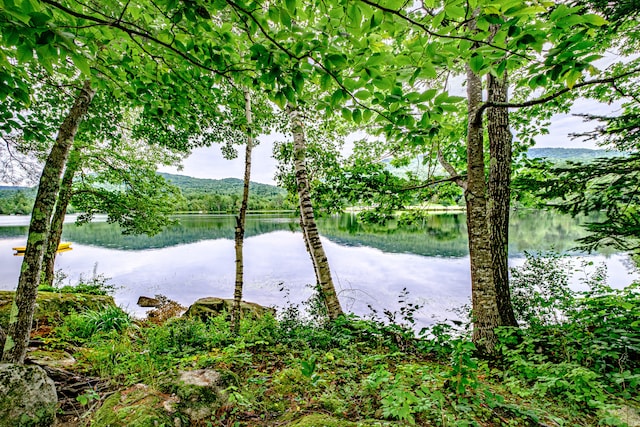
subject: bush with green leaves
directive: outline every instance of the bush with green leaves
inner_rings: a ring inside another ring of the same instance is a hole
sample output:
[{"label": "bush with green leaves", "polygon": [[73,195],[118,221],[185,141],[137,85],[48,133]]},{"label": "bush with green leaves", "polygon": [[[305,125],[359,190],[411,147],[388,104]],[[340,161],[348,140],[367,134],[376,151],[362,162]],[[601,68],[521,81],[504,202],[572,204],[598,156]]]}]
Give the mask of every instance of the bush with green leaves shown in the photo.
[{"label": "bush with green leaves", "polygon": [[56,270],[54,277],[54,283],[49,285],[44,283],[39,286],[37,290],[41,291],[63,293],[73,293],[93,295],[108,295],[113,293],[117,287],[109,281],[112,279],[96,272],[97,266],[96,262],[92,275],[86,279],[82,273],[75,284],[68,283],[65,286],[64,281],[69,277],[63,270]]},{"label": "bush with green leaves", "polygon": [[[521,329],[507,328],[500,331],[500,349],[506,370],[512,384],[522,381],[521,392],[527,394],[535,393],[548,394],[582,408],[602,409],[611,394],[629,399],[640,383],[640,284],[636,283],[619,290],[606,284],[606,269],[598,265],[593,272],[584,275],[581,281],[588,291],[574,291],[569,288],[571,267],[563,258],[556,255],[535,258],[528,254],[524,267],[513,269],[512,288],[516,313],[524,325]],[[582,270],[593,265],[583,263]]]}]

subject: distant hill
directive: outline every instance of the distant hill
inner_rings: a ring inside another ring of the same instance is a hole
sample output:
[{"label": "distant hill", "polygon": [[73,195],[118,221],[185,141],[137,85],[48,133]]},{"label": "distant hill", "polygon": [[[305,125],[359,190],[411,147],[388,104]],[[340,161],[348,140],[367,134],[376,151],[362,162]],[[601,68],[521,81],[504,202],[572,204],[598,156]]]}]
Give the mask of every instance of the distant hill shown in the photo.
[{"label": "distant hill", "polygon": [[[195,193],[209,193],[222,195],[241,194],[243,187],[243,180],[235,178],[213,179],[207,179],[195,178],[187,176],[163,173],[159,174],[169,181],[174,185],[180,188],[183,194],[187,195]],[[286,195],[286,190],[275,186],[266,184],[250,182],[250,192],[255,195],[265,197]]]},{"label": "distant hill", "polygon": [[553,162],[558,161],[589,161],[596,158],[609,157],[613,157],[624,156],[623,152],[612,150],[595,149],[575,148],[530,148],[527,153],[527,157],[531,159],[536,158],[545,158]]},{"label": "distant hill", "polygon": [[32,189],[32,187],[16,186],[0,185],[0,191],[11,191],[28,190]]}]

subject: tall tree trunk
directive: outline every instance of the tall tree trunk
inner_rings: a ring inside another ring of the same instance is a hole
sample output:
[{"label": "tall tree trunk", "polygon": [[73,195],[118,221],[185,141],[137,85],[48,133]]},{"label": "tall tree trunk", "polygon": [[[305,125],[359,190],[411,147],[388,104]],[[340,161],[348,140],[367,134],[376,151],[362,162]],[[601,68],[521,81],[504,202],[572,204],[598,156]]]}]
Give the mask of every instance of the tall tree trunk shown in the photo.
[{"label": "tall tree trunk", "polygon": [[239,214],[236,218],[235,239],[236,269],[236,275],[234,295],[234,302],[232,312],[232,319],[234,334],[239,333],[241,311],[240,308],[243,292],[243,244],[245,232],[245,225],[248,202],[251,170],[251,156],[253,145],[252,127],[253,121],[252,116],[251,97],[249,92],[246,88],[244,92],[245,104],[245,113],[247,124],[247,138],[245,156],[245,165],[243,189],[243,194]]},{"label": "tall tree trunk", "polygon": [[311,199],[306,166],[306,144],[304,130],[304,125],[298,111],[295,107],[288,105],[287,110],[291,122],[291,126],[294,142],[294,158],[296,181],[300,204],[303,233],[306,236],[318,282],[319,291],[327,309],[327,313],[330,319],[335,319],[343,313],[333,282],[329,265],[320,237],[315,220]]},{"label": "tall tree trunk", "polygon": [[476,121],[476,112],[482,102],[482,81],[467,64],[466,71],[467,79],[468,113],[467,152],[467,187],[465,191],[472,289],[472,304],[473,340],[480,351],[487,353],[493,352],[496,342],[495,329],[500,323],[496,299],[496,293],[493,281],[493,274],[490,239],[488,223],[483,138],[483,127],[481,119]]},{"label": "tall tree trunk", "polygon": [[[487,114],[490,155],[489,193],[488,210],[494,285],[496,289],[497,304],[502,326],[518,326],[511,302],[508,271],[508,245],[510,202],[510,186],[512,155],[512,135],[509,129],[509,117],[507,108],[494,108],[488,108]],[[507,103],[507,95],[508,85],[506,72],[504,78],[500,79],[488,74],[488,101]]]},{"label": "tall tree trunk", "polygon": [[40,279],[41,265],[52,215],[60,185],[60,179],[77,131],[81,121],[86,113],[95,93],[90,85],[90,81],[86,81],[69,113],[61,125],[54,144],[45,164],[40,180],[31,218],[27,243],[16,293],[12,306],[6,340],[1,361],[16,363],[23,363],[29,341],[36,301],[37,289]]},{"label": "tall tree trunk", "polygon": [[58,194],[55,211],[52,219],[49,234],[47,241],[47,247],[43,257],[42,267],[43,273],[43,283],[52,285],[54,281],[54,270],[57,249],[60,242],[63,229],[64,220],[72,194],[72,189],[73,179],[80,163],[80,149],[75,145],[69,156]]},{"label": "tall tree trunk", "polygon": [[300,226],[302,231],[304,243],[305,243],[305,247],[310,257],[314,269],[314,273],[316,278],[316,283],[320,283],[320,278],[318,270],[315,262],[313,257],[313,253],[305,227],[303,224],[302,211],[301,209],[300,218]]}]

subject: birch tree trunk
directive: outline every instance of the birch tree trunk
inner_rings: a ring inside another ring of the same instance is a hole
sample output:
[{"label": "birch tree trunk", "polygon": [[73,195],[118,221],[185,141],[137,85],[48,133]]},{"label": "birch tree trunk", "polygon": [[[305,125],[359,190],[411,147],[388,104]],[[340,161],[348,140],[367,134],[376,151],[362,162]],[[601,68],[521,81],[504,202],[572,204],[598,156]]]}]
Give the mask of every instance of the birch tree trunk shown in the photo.
[{"label": "birch tree trunk", "polygon": [[492,258],[488,223],[483,138],[483,127],[481,118],[476,121],[476,113],[482,102],[482,81],[467,64],[466,68],[467,80],[468,114],[467,147],[467,187],[465,191],[465,197],[467,212],[467,222],[469,245],[472,292],[472,304],[473,340],[480,352],[493,353],[496,342],[495,329],[500,323],[496,298],[496,292],[493,280]]},{"label": "birch tree trunk", "polygon": [[64,220],[72,194],[72,189],[73,179],[80,163],[80,150],[76,145],[71,151],[60,186],[60,190],[57,197],[56,206],[51,223],[46,250],[43,257],[42,267],[43,275],[43,283],[53,286],[55,267],[55,262],[58,246],[61,240]]},{"label": "birch tree trunk", "polygon": [[303,224],[302,210],[300,205],[300,225],[306,250],[309,255],[314,269],[314,273],[316,278],[316,283],[320,283],[320,277],[317,268],[316,264],[313,257],[313,252],[309,240],[306,230]]},{"label": "birch tree trunk", "polygon": [[90,85],[90,81],[86,81],[83,86],[66,118],[61,125],[55,141],[44,167],[40,180],[31,218],[27,243],[18,284],[14,301],[12,305],[7,335],[2,357],[2,361],[13,363],[23,363],[29,341],[36,301],[37,289],[40,281],[41,265],[46,245],[52,215],[60,185],[60,179],[79,126],[86,113],[95,93]]},{"label": "birch tree trunk", "polygon": [[301,218],[303,233],[306,237],[312,260],[318,280],[319,291],[327,309],[329,319],[335,319],[343,313],[333,282],[327,257],[321,242],[315,219],[311,199],[305,159],[306,144],[304,130],[304,125],[297,109],[288,104],[287,110],[290,120],[294,143],[294,162],[297,188],[300,202]]},{"label": "birch tree trunk", "polygon": [[[508,109],[494,107],[487,110],[489,144],[490,150],[489,196],[488,212],[489,216],[489,226],[494,283],[501,326],[518,326],[511,302],[508,271],[508,247],[510,200],[510,185],[512,157],[512,135],[509,129],[509,122]],[[508,86],[506,72],[502,80],[488,74],[488,101],[501,102],[506,103]]]},{"label": "birch tree trunk", "polygon": [[243,194],[239,214],[236,218],[235,239],[236,269],[236,274],[234,294],[234,302],[232,312],[232,321],[234,333],[239,333],[241,311],[240,308],[243,292],[243,246],[245,231],[246,214],[248,203],[251,168],[251,156],[253,145],[252,127],[253,121],[252,115],[251,98],[249,91],[245,89],[244,93],[245,103],[245,115],[247,123],[247,138],[245,156],[245,168],[244,173]]}]

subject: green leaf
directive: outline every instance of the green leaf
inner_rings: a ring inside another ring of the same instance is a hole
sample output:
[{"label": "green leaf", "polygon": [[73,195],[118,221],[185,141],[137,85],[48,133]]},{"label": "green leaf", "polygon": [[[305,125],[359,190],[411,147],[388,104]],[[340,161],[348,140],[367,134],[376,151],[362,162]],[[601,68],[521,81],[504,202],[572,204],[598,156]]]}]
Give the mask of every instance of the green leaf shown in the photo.
[{"label": "green leaf", "polygon": [[362,20],[362,12],[360,8],[356,2],[352,2],[351,5],[348,10],[348,14],[349,18],[353,21],[353,23],[356,28],[360,28]]},{"label": "green leaf", "polygon": [[422,65],[419,76],[422,78],[432,79],[437,77],[437,73],[436,69],[431,62],[424,62]]},{"label": "green leaf", "polygon": [[476,52],[471,57],[469,61],[469,65],[471,69],[474,73],[478,73],[481,71],[484,64],[484,60],[482,56]]},{"label": "green leaf", "polygon": [[354,97],[361,100],[365,100],[370,98],[372,93],[366,90],[360,90],[354,94]]},{"label": "green leaf", "polygon": [[584,22],[596,26],[603,26],[609,23],[608,22],[608,21],[602,17],[598,15],[592,14],[586,14],[588,15],[583,15]]},{"label": "green leaf", "polygon": [[293,77],[292,81],[292,85],[296,93],[301,94],[304,86],[305,80],[303,74],[298,71],[296,71]]},{"label": "green leaf", "polygon": [[91,74],[91,69],[89,64],[86,59],[86,58],[79,54],[76,54],[72,52],[70,55],[72,60],[78,69],[86,76],[90,76]]},{"label": "green leaf", "polygon": [[341,68],[347,65],[347,60],[344,54],[332,54],[327,57],[327,61],[334,67],[337,68]]},{"label": "green leaf", "polygon": [[362,121],[362,115],[361,111],[362,110],[356,109],[352,112],[353,120],[354,122],[358,124]]},{"label": "green leaf", "polygon": [[461,19],[465,17],[465,13],[466,13],[464,8],[456,5],[454,4],[449,4],[444,7],[445,14],[450,18],[453,19]]},{"label": "green leaf", "polygon": [[331,104],[335,107],[339,106],[343,98],[343,90],[341,89],[337,89],[332,95],[330,100]]},{"label": "green leaf", "polygon": [[291,14],[295,16],[296,10],[296,0],[285,0],[286,7]]},{"label": "green leaf", "polygon": [[572,69],[565,75],[565,79],[566,83],[569,88],[573,88],[578,80],[581,78],[582,74],[579,70]]},{"label": "green leaf", "polygon": [[394,84],[394,80],[388,77],[380,77],[375,79],[372,82],[374,86],[382,90],[389,90],[393,88]]},{"label": "green leaf", "polygon": [[292,26],[292,22],[291,17],[287,10],[281,8],[279,12],[280,21],[281,21],[284,26],[290,29]]},{"label": "green leaf", "polygon": [[19,62],[28,62],[32,60],[33,58],[33,52],[32,47],[24,44],[22,44],[18,46],[17,51],[17,58]]}]

